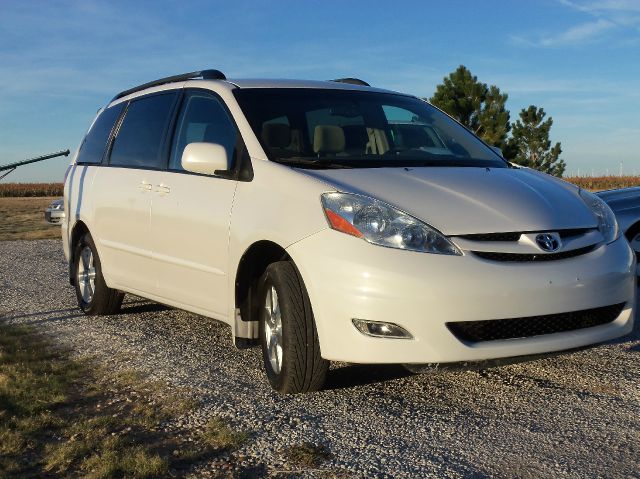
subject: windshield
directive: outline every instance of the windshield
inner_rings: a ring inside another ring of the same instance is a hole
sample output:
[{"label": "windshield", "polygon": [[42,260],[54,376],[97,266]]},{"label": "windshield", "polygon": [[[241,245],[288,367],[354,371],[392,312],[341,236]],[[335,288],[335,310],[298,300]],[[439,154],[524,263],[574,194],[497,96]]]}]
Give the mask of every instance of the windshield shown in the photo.
[{"label": "windshield", "polygon": [[338,167],[352,168],[430,166],[508,167],[507,163],[469,131],[429,104],[416,98],[397,94],[347,90],[289,88],[237,89],[234,93],[252,128],[271,160],[296,166],[321,168]]}]

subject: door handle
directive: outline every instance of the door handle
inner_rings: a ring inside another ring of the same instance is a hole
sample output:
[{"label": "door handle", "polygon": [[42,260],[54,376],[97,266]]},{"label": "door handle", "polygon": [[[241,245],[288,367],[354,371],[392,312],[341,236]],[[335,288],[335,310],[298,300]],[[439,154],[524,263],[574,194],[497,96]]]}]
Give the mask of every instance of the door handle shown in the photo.
[{"label": "door handle", "polygon": [[156,185],[156,187],[155,191],[159,193],[162,193],[167,194],[171,192],[170,187],[162,184],[158,185]]},{"label": "door handle", "polygon": [[152,184],[145,181],[140,181],[142,182],[138,185],[138,189],[142,191],[142,192],[147,191],[151,191],[152,189]]}]

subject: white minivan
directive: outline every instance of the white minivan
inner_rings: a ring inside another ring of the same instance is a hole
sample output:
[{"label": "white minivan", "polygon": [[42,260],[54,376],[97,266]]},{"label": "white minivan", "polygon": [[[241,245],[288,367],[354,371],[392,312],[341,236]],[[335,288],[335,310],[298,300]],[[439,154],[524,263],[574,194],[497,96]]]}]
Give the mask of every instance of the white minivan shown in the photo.
[{"label": "white minivan", "polygon": [[635,258],[609,207],[595,195],[537,171],[511,165],[478,138],[435,107],[414,96],[373,88],[358,79],[319,81],[228,80],[218,70],[206,70],[157,80],[118,94],[96,117],[67,172],[64,191],[66,216],[62,226],[64,250],[81,309],[89,315],[116,314],[127,292],[228,323],[237,345],[261,342],[268,382],[283,394],[321,389],[330,362],[424,364],[475,361],[564,350],[607,340],[631,332],[634,316]]}]

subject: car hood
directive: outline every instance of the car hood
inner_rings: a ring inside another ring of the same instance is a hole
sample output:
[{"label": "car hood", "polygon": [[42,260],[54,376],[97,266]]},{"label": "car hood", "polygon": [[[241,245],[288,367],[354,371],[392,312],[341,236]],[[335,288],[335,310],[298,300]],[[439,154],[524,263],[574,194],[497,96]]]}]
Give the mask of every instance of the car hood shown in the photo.
[{"label": "car hood", "polygon": [[640,203],[640,187],[628,187],[630,188],[625,188],[596,192],[595,194],[601,197],[614,211],[626,209],[630,207],[637,207]]},{"label": "car hood", "polygon": [[423,167],[419,168],[372,168],[366,169],[298,170],[303,173],[319,179],[339,191],[371,196],[390,204],[422,220],[448,235],[501,232],[540,231],[594,227],[598,226],[595,217],[579,196],[577,187],[536,171],[524,168]]},{"label": "car hood", "polygon": [[608,204],[615,214],[621,230],[626,232],[628,229],[637,223],[640,216],[640,187],[631,187],[598,192],[594,193],[599,196]]}]

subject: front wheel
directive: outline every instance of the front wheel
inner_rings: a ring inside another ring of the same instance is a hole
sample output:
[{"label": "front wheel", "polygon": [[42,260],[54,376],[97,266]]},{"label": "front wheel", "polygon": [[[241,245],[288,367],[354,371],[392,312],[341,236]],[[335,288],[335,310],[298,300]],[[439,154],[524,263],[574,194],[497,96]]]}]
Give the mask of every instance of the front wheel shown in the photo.
[{"label": "front wheel", "polygon": [[78,304],[86,315],[104,315],[115,314],[119,311],[125,293],[109,288],[106,284],[102,274],[101,263],[93,239],[89,233],[85,233],[75,246],[73,271],[75,272],[75,287]]},{"label": "front wheel", "polygon": [[281,261],[268,266],[260,282],[261,313],[260,320],[260,335],[265,369],[270,383],[274,389],[284,394],[292,394],[319,390],[323,387],[329,366],[329,362],[321,357],[318,337],[310,302],[301,278],[291,262]]}]

